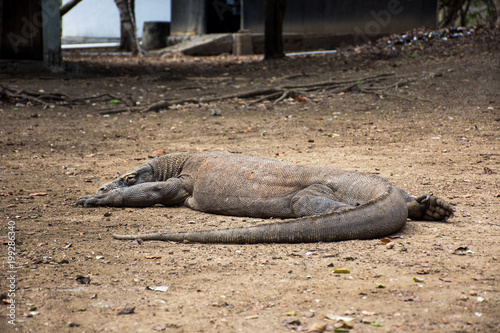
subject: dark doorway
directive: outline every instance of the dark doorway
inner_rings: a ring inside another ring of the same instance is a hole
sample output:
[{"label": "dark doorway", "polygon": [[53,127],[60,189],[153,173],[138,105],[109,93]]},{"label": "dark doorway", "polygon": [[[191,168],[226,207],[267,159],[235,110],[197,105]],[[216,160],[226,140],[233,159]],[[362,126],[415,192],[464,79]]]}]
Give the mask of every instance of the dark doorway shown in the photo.
[{"label": "dark doorway", "polygon": [[0,58],[7,59],[19,59],[42,60],[43,56],[42,19],[41,0],[0,0],[0,29],[1,33],[0,40]]},{"label": "dark doorway", "polygon": [[239,31],[241,23],[241,0],[206,0],[206,29],[207,33],[230,33]]}]

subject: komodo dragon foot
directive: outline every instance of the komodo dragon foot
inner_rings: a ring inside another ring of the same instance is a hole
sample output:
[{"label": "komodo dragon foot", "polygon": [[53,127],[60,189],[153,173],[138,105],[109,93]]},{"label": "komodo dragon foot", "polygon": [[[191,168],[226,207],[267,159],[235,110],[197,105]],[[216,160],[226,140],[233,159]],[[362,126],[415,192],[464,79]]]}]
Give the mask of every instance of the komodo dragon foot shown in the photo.
[{"label": "komodo dragon foot", "polygon": [[437,197],[433,195],[425,194],[416,198],[408,204],[408,217],[412,219],[421,220],[425,220],[444,221],[448,219],[453,217],[455,210],[456,209],[443,199]]}]

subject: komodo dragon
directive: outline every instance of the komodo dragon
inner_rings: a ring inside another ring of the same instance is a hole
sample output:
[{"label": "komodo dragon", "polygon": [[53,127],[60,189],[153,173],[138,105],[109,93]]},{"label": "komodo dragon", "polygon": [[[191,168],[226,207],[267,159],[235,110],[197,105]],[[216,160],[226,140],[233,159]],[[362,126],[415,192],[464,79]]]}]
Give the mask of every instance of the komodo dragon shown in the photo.
[{"label": "komodo dragon", "polygon": [[445,220],[453,216],[454,209],[449,203],[433,195],[411,196],[391,184],[388,180],[374,175],[343,171],[325,167],[299,165],[261,158],[220,152],[170,153],[154,159],[102,186],[96,195],[83,196],[76,200],[75,206],[145,207],[160,204],[167,206],[184,206],[203,212],[227,215],[266,218],[286,218],[286,220],[244,228],[176,233],[158,233],[138,235],[112,235],[117,239],[131,239],[198,242],[203,243],[278,243],[321,242],[377,238],[399,231],[405,224],[407,219]]}]

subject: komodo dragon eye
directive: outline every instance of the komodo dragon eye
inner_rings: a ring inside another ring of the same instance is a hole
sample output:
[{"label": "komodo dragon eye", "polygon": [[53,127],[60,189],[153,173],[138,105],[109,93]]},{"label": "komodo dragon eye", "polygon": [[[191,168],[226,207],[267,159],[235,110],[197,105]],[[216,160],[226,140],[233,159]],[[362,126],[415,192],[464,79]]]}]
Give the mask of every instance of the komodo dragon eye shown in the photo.
[{"label": "komodo dragon eye", "polygon": [[133,185],[136,181],[136,175],[134,174],[126,174],[128,175],[124,175],[122,179],[126,185]]}]

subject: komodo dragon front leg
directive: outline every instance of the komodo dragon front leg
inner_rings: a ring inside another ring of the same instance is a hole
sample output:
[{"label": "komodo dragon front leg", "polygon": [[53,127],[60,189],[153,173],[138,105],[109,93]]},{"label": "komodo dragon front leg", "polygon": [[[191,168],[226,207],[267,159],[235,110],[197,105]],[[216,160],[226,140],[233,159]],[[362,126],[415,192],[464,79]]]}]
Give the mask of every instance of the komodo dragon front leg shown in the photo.
[{"label": "komodo dragon front leg", "polygon": [[157,204],[162,204],[168,206],[181,205],[190,195],[184,180],[177,178],[171,178],[166,181],[160,182],[151,182],[139,184],[129,187],[118,188],[99,194],[80,197],[74,205],[80,205],[85,207],[100,206],[125,207],[148,207]]}]

